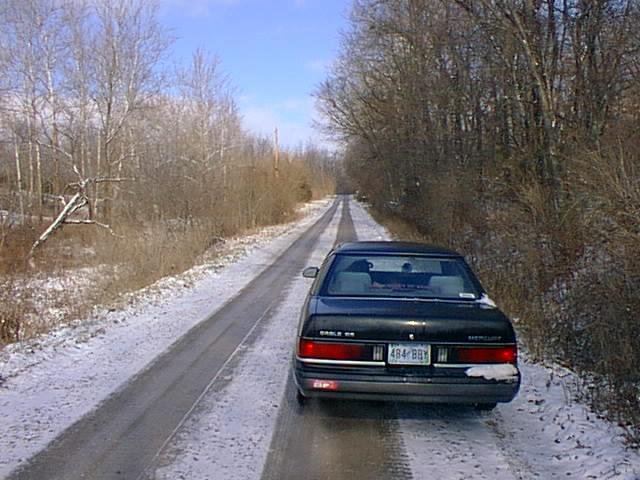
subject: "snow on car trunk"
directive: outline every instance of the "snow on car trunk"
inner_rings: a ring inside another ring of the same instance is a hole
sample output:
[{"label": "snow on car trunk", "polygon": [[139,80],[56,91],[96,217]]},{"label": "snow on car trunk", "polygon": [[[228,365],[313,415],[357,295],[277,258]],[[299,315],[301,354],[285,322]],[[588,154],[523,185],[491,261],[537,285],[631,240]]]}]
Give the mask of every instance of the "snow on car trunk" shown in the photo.
[{"label": "snow on car trunk", "polygon": [[510,364],[499,364],[497,365],[482,365],[469,368],[465,370],[466,376],[483,378],[487,380],[493,380],[502,381],[516,379],[518,372],[514,366]]}]

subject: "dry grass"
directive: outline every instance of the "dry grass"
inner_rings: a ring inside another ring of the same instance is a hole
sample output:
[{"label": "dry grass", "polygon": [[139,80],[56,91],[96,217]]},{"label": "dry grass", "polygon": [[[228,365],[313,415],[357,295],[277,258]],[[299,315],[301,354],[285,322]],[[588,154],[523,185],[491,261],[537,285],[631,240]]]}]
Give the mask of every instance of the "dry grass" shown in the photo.
[{"label": "dry grass", "polygon": [[2,234],[2,243],[0,246],[0,275],[6,275],[23,270],[26,266],[25,257],[29,251],[31,244],[36,240],[37,235],[35,226],[28,225],[20,226],[7,227]]},{"label": "dry grass", "polygon": [[385,226],[396,240],[405,241],[428,242],[424,234],[420,233],[414,224],[394,215],[374,209],[370,209],[369,212],[377,222]]},{"label": "dry grass", "polygon": [[24,320],[27,316],[33,314],[34,312],[30,289],[15,278],[10,278],[3,282],[0,292],[0,346],[4,343],[16,341],[23,338],[25,329]]},{"label": "dry grass", "polygon": [[119,239],[109,235],[101,235],[96,245],[96,263],[109,266],[109,274],[103,281],[101,302],[110,301],[121,293],[141,288],[163,277],[180,273],[190,268],[205,251],[219,240],[212,231],[211,227],[200,225],[186,225],[182,226],[155,224],[141,229],[140,226],[132,225],[122,226],[118,228]]},{"label": "dry grass", "polygon": [[84,318],[92,306],[117,303],[122,294],[143,288],[166,276],[182,273],[202,260],[204,255],[212,255],[212,247],[228,237],[250,233],[262,227],[295,220],[297,204],[328,194],[333,185],[326,179],[313,179],[304,165],[292,162],[283,166],[279,175],[275,175],[269,164],[231,172],[226,183],[202,184],[202,191],[194,188],[189,193],[167,189],[160,211],[151,203],[135,203],[136,199],[147,197],[144,182],[137,185],[138,191],[130,191],[131,199],[122,198],[123,204],[130,202],[131,207],[123,212],[112,226],[117,236],[95,226],[66,226],[52,237],[37,253],[33,260],[35,267],[30,269],[24,258],[31,245],[46,225],[15,227],[4,229],[0,249],[0,282],[3,286],[0,295],[0,344],[31,338],[70,320]]}]

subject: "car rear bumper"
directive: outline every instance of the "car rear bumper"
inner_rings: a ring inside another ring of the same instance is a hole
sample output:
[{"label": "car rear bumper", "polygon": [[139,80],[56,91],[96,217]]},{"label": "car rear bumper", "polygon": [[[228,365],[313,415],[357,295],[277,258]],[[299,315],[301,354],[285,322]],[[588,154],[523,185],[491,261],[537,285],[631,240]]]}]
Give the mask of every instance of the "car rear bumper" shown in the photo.
[{"label": "car rear bumper", "polygon": [[325,373],[318,371],[306,371],[296,367],[294,377],[299,391],[306,397],[364,400],[459,404],[486,404],[510,402],[518,392],[520,383],[520,375],[508,381],[499,381],[465,377],[434,377],[353,375],[345,374]]}]

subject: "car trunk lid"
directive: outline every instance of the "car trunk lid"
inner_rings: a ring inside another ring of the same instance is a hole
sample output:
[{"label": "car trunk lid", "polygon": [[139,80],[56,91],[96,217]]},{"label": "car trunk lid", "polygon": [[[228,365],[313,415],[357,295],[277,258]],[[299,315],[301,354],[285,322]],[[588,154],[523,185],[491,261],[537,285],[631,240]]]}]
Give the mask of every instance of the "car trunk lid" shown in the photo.
[{"label": "car trunk lid", "polygon": [[511,324],[507,318],[499,309],[486,307],[476,302],[412,301],[395,299],[318,298],[314,313],[303,327],[302,336],[308,338],[345,339],[365,341],[402,342],[410,341],[434,343],[515,343],[515,335]]}]

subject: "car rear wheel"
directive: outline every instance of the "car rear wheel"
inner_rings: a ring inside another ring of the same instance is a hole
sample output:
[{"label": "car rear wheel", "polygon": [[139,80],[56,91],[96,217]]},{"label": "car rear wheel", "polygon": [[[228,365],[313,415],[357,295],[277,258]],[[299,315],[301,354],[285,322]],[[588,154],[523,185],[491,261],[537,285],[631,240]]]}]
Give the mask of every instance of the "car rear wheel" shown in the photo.
[{"label": "car rear wheel", "polygon": [[296,390],[296,400],[298,404],[298,405],[302,406],[306,403],[308,399],[304,396],[300,390]]}]

